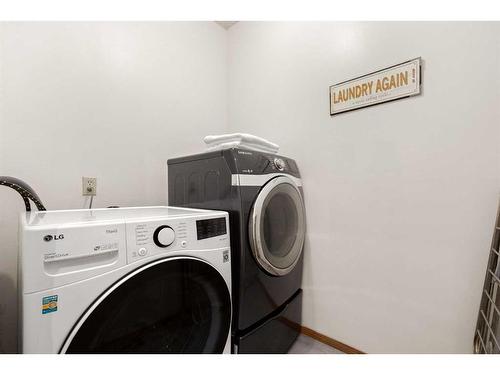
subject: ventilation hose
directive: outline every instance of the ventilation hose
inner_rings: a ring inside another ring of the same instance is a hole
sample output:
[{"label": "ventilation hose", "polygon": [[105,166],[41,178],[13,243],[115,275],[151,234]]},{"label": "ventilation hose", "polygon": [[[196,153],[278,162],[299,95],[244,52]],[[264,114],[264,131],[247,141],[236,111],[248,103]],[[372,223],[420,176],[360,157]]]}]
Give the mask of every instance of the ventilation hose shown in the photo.
[{"label": "ventilation hose", "polygon": [[30,200],[33,202],[39,211],[46,211],[45,207],[38,196],[32,188],[28,184],[21,180],[13,177],[7,176],[0,176],[0,185],[6,186],[11,188],[18,192],[21,196],[25,204],[26,211],[31,211],[31,207]]}]

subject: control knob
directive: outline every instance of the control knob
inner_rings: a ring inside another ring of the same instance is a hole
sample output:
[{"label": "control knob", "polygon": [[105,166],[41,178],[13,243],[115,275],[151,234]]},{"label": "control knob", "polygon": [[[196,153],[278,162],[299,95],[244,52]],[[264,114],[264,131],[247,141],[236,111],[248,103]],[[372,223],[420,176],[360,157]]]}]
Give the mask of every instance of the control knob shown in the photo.
[{"label": "control knob", "polygon": [[173,243],[175,239],[175,233],[173,229],[169,226],[165,225],[158,227],[155,231],[153,235],[153,239],[156,245],[163,248],[167,247]]},{"label": "control knob", "polygon": [[277,158],[275,159],[274,160],[274,164],[277,169],[281,171],[283,171],[285,168],[285,161],[284,163],[283,159]]}]

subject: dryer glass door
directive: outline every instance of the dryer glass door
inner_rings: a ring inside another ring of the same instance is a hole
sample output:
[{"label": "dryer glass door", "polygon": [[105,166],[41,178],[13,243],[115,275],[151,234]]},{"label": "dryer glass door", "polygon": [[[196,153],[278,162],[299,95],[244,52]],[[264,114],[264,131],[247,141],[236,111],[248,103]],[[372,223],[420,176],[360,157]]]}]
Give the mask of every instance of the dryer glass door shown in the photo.
[{"label": "dryer glass door", "polygon": [[285,176],[280,176],[269,181],[261,190],[255,201],[250,215],[249,226],[249,235],[252,251],[256,260],[263,269],[272,275],[279,276],[289,273],[294,267],[298,261],[302,252],[305,235],[305,211],[302,196],[296,184],[289,178]]},{"label": "dryer glass door", "polygon": [[222,353],[229,335],[231,316],[231,304],[229,291],[223,278],[217,270],[203,261],[187,258],[171,258],[157,261],[144,266],[128,275],[115,284],[97,300],[80,320],[71,333],[61,351],[69,353]]}]

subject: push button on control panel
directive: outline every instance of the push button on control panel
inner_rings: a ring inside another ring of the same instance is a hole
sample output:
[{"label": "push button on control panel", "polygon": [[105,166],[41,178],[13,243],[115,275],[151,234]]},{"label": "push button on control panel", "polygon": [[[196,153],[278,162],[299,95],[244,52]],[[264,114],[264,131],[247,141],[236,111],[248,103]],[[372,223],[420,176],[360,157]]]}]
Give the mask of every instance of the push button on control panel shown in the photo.
[{"label": "push button on control panel", "polygon": [[163,248],[167,247],[173,243],[175,239],[175,232],[170,226],[164,225],[159,227],[155,230],[153,237],[153,239],[156,245]]},{"label": "push button on control panel", "polygon": [[138,255],[141,256],[145,256],[147,253],[147,249],[145,248],[140,248],[138,251]]}]

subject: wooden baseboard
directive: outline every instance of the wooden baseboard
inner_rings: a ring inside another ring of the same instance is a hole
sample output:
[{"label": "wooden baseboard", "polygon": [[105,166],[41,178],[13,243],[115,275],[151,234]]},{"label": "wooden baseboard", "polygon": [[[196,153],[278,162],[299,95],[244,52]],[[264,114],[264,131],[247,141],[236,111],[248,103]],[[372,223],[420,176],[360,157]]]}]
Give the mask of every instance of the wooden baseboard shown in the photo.
[{"label": "wooden baseboard", "polygon": [[300,328],[300,332],[305,335],[310,337],[316,340],[332,347],[344,353],[349,354],[365,354],[365,353],[355,348],[336,340],[322,334],[307,327],[301,326]]}]

